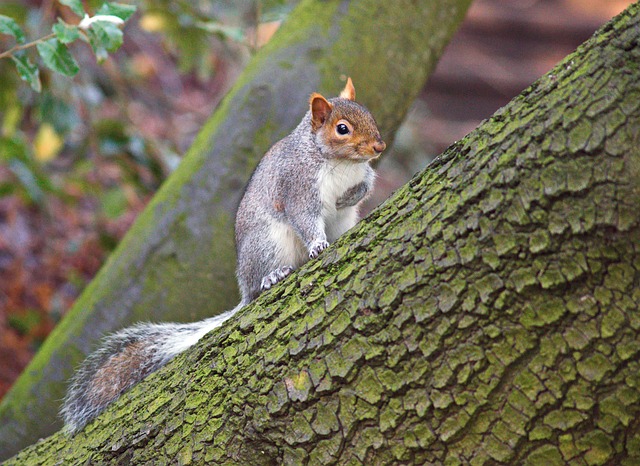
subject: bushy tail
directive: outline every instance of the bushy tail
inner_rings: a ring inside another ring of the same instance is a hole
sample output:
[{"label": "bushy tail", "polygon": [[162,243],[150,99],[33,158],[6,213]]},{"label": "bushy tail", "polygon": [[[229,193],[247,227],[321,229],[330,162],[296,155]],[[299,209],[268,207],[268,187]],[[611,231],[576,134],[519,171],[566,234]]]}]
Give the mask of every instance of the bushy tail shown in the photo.
[{"label": "bushy tail", "polygon": [[98,350],[88,356],[74,376],[63,403],[61,412],[65,425],[64,430],[72,434],[76,433],[114,401],[125,391],[164,365],[175,356],[193,345],[208,332],[218,327],[232,316],[242,307],[242,303],[233,309],[222,314],[195,323],[185,324],[164,323],[160,324],[139,324],[119,331],[106,337]]}]

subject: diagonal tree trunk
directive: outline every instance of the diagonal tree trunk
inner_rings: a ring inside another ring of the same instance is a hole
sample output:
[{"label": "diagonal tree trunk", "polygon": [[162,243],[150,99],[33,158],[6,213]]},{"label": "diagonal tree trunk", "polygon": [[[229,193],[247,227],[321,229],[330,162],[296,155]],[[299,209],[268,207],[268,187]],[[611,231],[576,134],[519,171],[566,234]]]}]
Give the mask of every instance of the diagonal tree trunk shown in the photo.
[{"label": "diagonal tree trunk", "polygon": [[346,236],[189,351],[127,393],[116,404],[72,440],[59,433],[21,453],[7,464],[90,463],[149,464],[155,462],[194,464],[599,464],[632,465],[640,463],[640,152],[640,4],[635,4],[606,26],[576,52],[443,155]]},{"label": "diagonal tree trunk", "polygon": [[290,132],[306,111],[305,101],[313,90],[333,95],[343,85],[339,76],[352,76],[358,89],[358,100],[367,105],[375,115],[388,142],[399,125],[465,13],[471,0],[433,0],[382,2],[376,0],[306,1],[300,4],[269,44],[256,55],[232,90],[201,131],[181,166],[166,182],[106,264],[49,338],[0,406],[0,458],[5,458],[41,437],[48,436],[61,426],[56,414],[72,371],[96,345],[100,336],[138,321],[196,320],[228,309],[236,305],[235,262],[232,219],[240,196],[253,167],[271,144]]}]

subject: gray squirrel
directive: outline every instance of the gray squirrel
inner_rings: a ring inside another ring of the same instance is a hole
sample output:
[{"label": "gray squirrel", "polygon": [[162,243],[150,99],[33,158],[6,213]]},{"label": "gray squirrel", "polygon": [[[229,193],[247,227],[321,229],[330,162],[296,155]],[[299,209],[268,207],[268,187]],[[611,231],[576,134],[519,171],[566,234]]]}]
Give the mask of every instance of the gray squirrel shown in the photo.
[{"label": "gray squirrel", "polygon": [[265,290],[270,288],[308,260],[316,257],[342,234],[355,225],[358,219],[358,204],[372,191],[375,175],[369,162],[377,158],[385,148],[374,118],[366,108],[355,102],[355,89],[349,77],[339,97],[328,100],[314,92],[309,99],[309,110],[293,132],[272,146],[263,157],[250,179],[236,214],[235,233],[237,253],[237,279],[241,293],[241,301],[234,309],[199,322],[187,324],[166,323],[158,324],[143,323],[119,331],[105,338],[100,348],[87,357],[72,379],[61,410],[66,432],[73,434],[80,430],[125,391],[193,345],[207,333],[218,327]]}]

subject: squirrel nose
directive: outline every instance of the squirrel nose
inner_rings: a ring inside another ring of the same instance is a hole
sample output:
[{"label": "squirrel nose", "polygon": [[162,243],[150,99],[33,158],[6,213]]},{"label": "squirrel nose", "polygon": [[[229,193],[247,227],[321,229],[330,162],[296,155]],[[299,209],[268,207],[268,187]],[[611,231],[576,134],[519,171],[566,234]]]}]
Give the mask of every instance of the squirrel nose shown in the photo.
[{"label": "squirrel nose", "polygon": [[381,140],[379,140],[375,142],[372,147],[374,151],[378,154],[379,154],[385,150],[386,146],[385,142]]}]

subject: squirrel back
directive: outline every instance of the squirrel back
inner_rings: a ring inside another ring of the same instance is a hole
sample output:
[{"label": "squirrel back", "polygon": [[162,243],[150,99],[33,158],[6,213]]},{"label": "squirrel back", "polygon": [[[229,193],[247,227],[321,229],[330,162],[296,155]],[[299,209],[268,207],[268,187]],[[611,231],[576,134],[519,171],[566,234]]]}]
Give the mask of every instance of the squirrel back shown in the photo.
[{"label": "squirrel back", "polygon": [[195,343],[205,334],[221,325],[241,308],[308,260],[313,258],[358,221],[358,205],[371,191],[375,176],[369,162],[377,158],[385,148],[374,119],[366,108],[355,102],[355,91],[350,77],[340,96],[329,100],[316,93],[311,95],[308,112],[291,134],[275,144],[265,155],[251,177],[236,214],[237,277],[242,296],[241,302],[233,309],[223,314],[191,324],[140,324],[117,332],[105,338],[101,347],[88,357],[74,376],[61,410],[67,432],[75,433],[119,397],[122,393]]}]

